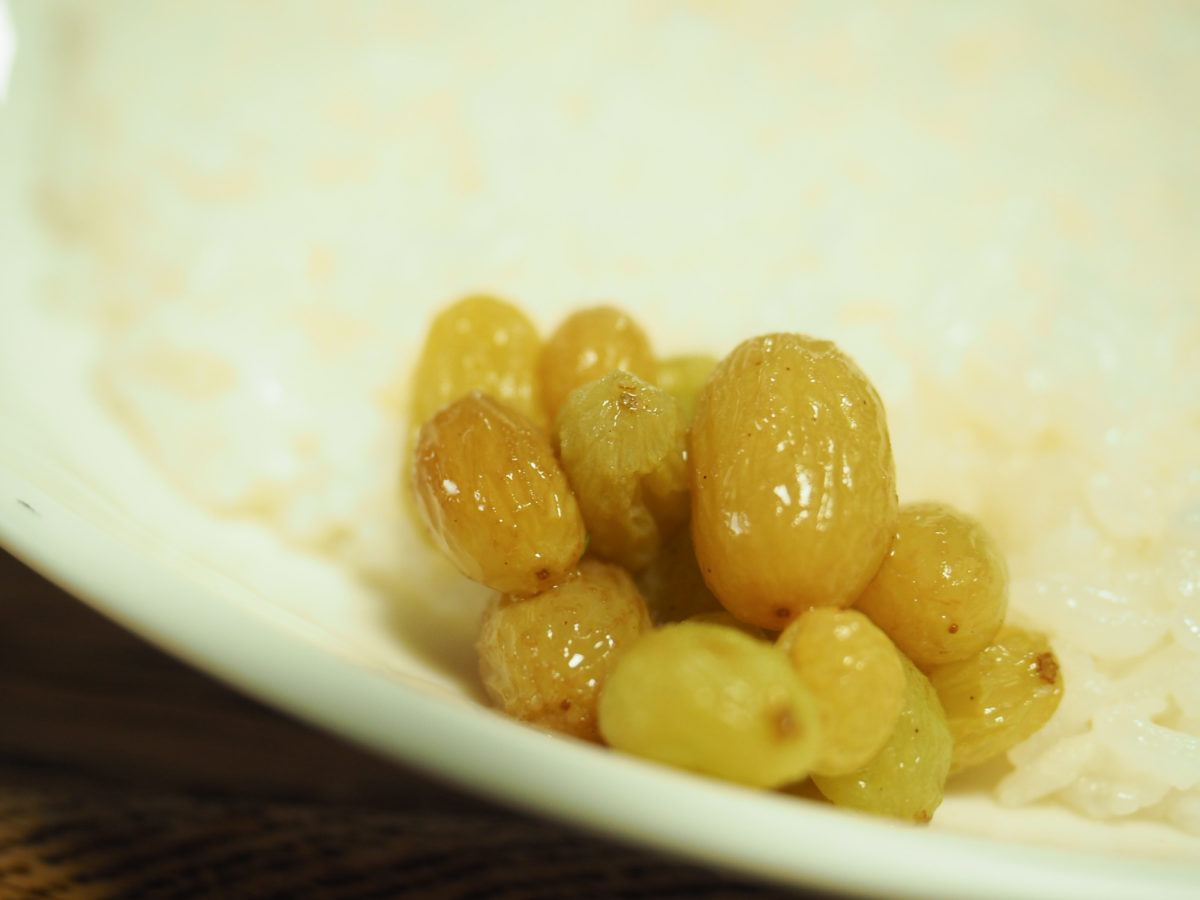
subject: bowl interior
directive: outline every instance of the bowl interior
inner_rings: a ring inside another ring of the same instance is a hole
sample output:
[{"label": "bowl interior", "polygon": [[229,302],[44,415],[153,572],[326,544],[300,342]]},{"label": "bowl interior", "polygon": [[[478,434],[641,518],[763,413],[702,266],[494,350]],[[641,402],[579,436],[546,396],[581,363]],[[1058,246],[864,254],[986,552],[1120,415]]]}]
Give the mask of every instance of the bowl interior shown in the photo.
[{"label": "bowl interior", "polygon": [[[957,784],[928,834],[690,778],[520,728],[483,708],[470,642],[484,592],[462,581],[427,547],[398,502],[408,370],[434,310],[465,291],[488,290],[517,299],[546,331],[569,307],[610,299],[636,312],[662,352],[724,352],[751,333],[796,329],[838,340],[878,385],[890,412],[902,497],[937,496],[991,517],[1017,552],[1039,510],[1010,499],[1019,470],[994,470],[1006,434],[1029,434],[1047,393],[1070,398],[1077,433],[1100,421],[1080,399],[1100,393],[1119,422],[1181,383],[1173,361],[1196,332],[1195,300],[1179,286],[1200,283],[1200,260],[1187,251],[1200,223],[1194,188],[1200,138],[1176,113],[1200,107],[1200,63],[1178,34],[1200,34],[1200,20],[1186,9],[1079,17],[1019,9],[810,5],[720,11],[689,4],[520,7],[352,3],[295,11],[221,3],[158,6],[14,3],[22,50],[0,131],[0,537],[15,551],[110,614],[195,663],[298,714],[475,789],[582,824],[777,879],[915,896],[953,896],[990,870],[996,897],[1025,882],[1068,893],[1062,871],[1103,889],[1120,880],[1180,892],[1194,875],[1156,860],[1197,857],[1197,840],[1154,824],[1096,825],[1055,806],[1002,811],[988,795],[997,771]],[[272,384],[285,401],[209,402],[138,368],[155,349],[231,362],[246,392]],[[869,844],[893,867],[887,875],[861,874],[833,837]],[[301,439],[323,462],[300,477],[272,469]],[[950,850],[961,863],[932,893],[919,871]],[[828,832],[799,859],[782,835],[795,828]],[[735,837],[714,827],[732,815],[751,824]],[[649,808],[637,795],[677,800]]]}]

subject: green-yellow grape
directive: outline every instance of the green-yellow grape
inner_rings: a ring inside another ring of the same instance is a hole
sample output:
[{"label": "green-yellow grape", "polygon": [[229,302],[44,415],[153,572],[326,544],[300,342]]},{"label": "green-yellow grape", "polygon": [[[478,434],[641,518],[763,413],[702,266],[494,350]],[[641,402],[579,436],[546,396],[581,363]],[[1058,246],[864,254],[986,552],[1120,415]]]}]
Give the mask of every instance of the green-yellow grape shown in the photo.
[{"label": "green-yellow grape", "polygon": [[758,640],[765,641],[769,640],[774,635],[756,626],[739,620],[723,608],[713,610],[694,613],[682,621],[689,622],[695,622],[712,624],[724,627],[732,628]]},{"label": "green-yellow grape", "polygon": [[669,624],[642,636],[618,661],[599,699],[599,728],[606,742],[616,749],[673,766],[748,785],[771,789],[803,778],[820,746],[819,719],[810,692],[777,648],[729,627],[701,622]]},{"label": "green-yellow grape", "polygon": [[943,798],[953,751],[953,738],[936,692],[925,675],[906,658],[902,658],[906,676],[904,705],[894,730],[883,748],[861,768],[847,774],[829,777],[813,774],[813,781],[821,792],[835,804],[872,813],[918,823],[929,822]]},{"label": "green-yellow grape", "polygon": [[1030,736],[1046,723],[1057,708],[1062,696],[1063,682],[1059,664],[1045,635],[1014,627],[1005,627],[988,647],[972,658],[930,669],[929,677],[940,698],[954,737],[952,773],[971,768],[1003,753]]},{"label": "green-yellow grape", "polygon": [[822,750],[812,768],[814,773],[829,776],[848,774],[863,766],[879,752],[894,730],[904,704],[906,677],[901,655],[890,639],[861,612],[820,606],[802,613],[776,640],[815,697],[821,718],[823,739]]},{"label": "green-yellow grape", "polygon": [[1005,560],[994,539],[976,519],[945,504],[925,502],[902,504],[894,541],[874,577],[854,605],[873,620],[917,666],[923,669],[969,658],[987,646],[999,631],[1007,611],[1008,572]]},{"label": "green-yellow grape", "polygon": [[685,422],[691,424],[702,388],[719,361],[715,357],[705,354],[689,354],[669,357],[658,361],[658,385],[672,395],[679,404]]},{"label": "green-yellow grape", "polygon": [[560,409],[554,433],[559,458],[571,483],[591,538],[590,552],[636,572],[646,567],[658,552],[664,541],[685,522],[689,511],[686,426],[673,397],[629,372],[616,371],[573,389]]}]

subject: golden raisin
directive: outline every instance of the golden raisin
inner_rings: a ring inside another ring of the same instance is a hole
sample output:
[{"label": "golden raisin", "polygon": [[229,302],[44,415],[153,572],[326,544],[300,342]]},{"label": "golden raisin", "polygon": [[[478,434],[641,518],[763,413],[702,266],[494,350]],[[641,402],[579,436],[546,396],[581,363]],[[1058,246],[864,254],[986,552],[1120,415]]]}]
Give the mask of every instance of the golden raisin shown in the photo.
[{"label": "golden raisin", "polygon": [[724,608],[719,608],[713,610],[695,613],[682,620],[688,622],[698,622],[718,625],[735,629],[753,638],[765,641],[775,636],[758,627],[742,621],[736,618]]},{"label": "golden raisin", "polygon": [[586,533],[578,506],[546,436],[522,416],[487,395],[474,392],[443,408],[421,427],[415,452],[414,487],[419,509],[434,540],[465,576],[499,591],[530,596],[560,581],[575,565],[584,551]]},{"label": "golden raisin", "polygon": [[542,348],[539,367],[540,386],[548,420],[553,423],[568,394],[578,386],[602,377],[615,370],[622,370],[636,375],[652,384],[657,384],[657,366],[648,337],[630,316],[612,306],[598,306],[577,311],[564,320]]},{"label": "golden raisin", "polygon": [[814,772],[827,776],[847,774],[863,766],[880,750],[894,730],[903,706],[906,683],[904,667],[899,652],[889,638],[861,612],[820,606],[800,614],[779,637],[777,642],[815,697],[822,723],[823,748],[812,768]]},{"label": "golden raisin", "polygon": [[1017,627],[1005,627],[988,647],[969,659],[930,669],[929,677],[944,707],[955,741],[952,772],[957,772],[983,763],[1005,752],[1040,729],[1052,716],[1062,697],[1063,683],[1057,660],[1046,637]]},{"label": "golden raisin", "polygon": [[668,540],[661,551],[637,577],[638,583],[651,611],[652,619],[659,624],[684,620],[694,615],[724,609],[705,583],[695,558],[690,529],[683,526]]},{"label": "golden raisin", "polygon": [[572,390],[559,412],[555,433],[559,457],[572,485],[591,538],[590,552],[621,564],[636,572],[645,567],[660,549],[664,540],[680,527],[687,518],[689,507],[686,455],[686,427],[674,399],[664,391],[627,372],[617,371]]},{"label": "golden raisin", "polygon": [[546,424],[538,386],[537,368],[541,350],[541,340],[535,327],[521,311],[506,301],[488,296],[467,296],[445,309],[431,322],[413,377],[409,419],[417,426],[441,408],[472,390],[477,390],[495,397],[541,426]]},{"label": "golden raisin", "polygon": [[726,626],[699,622],[686,622],[666,625],[641,637],[618,661],[602,693],[598,708],[601,734],[613,748],[682,768],[758,787],[776,787],[804,777],[819,745],[819,723],[810,692],[775,647]]},{"label": "golden raisin", "polygon": [[477,644],[481,680],[491,701],[510,716],[549,729],[593,741],[600,740],[596,722],[596,700],[617,658],[651,625],[646,607],[630,576],[619,567],[586,558],[566,582],[532,597],[497,596],[485,612]]},{"label": "golden raisin", "polygon": [[837,776],[813,775],[813,781],[821,792],[835,804],[917,823],[929,822],[943,798],[953,750],[953,739],[937,694],[927,678],[907,658],[901,657],[906,680],[903,708],[895,728],[883,748],[862,767],[852,772]]},{"label": "golden raisin", "polygon": [[988,645],[999,631],[1007,611],[1008,574],[1005,560],[993,538],[977,520],[945,504],[924,502],[901,505],[895,539],[874,577],[855,604],[890,636],[897,646],[922,669],[970,658]]},{"label": "golden raisin", "polygon": [[698,562],[712,591],[735,616],[763,627],[779,630],[805,609],[820,605],[849,606],[873,576],[894,534],[897,505],[893,457],[881,399],[863,373],[832,343],[796,334],[773,334],[745,341],[720,363],[704,387],[691,429],[692,531]]},{"label": "golden raisin", "polygon": [[658,362],[658,385],[672,395],[678,403],[685,421],[690,424],[693,418],[702,388],[717,364],[717,358],[704,354],[671,356]]}]

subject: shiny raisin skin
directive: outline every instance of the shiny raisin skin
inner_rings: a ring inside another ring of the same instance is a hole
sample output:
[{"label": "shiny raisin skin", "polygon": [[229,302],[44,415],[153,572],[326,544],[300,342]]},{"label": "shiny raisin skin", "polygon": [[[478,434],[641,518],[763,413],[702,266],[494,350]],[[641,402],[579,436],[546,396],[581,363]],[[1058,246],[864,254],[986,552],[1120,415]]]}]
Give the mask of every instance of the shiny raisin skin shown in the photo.
[{"label": "shiny raisin skin", "polygon": [[577,387],[602,377],[615,370],[622,370],[638,376],[650,384],[657,384],[657,363],[649,340],[644,331],[630,315],[614,307],[603,305],[579,310],[567,317],[547,340],[542,349],[539,364],[540,387],[548,421],[553,423],[568,394]]},{"label": "shiny raisin skin", "polygon": [[1007,625],[985,649],[971,658],[931,669],[929,677],[944,707],[955,741],[952,772],[958,772],[981,764],[1007,751],[1039,730],[1055,712],[1062,698],[1063,679],[1058,661],[1045,635]]},{"label": "shiny raisin skin", "polygon": [[538,366],[542,345],[537,329],[521,310],[507,301],[487,295],[470,295],[452,304],[440,312],[430,325],[411,381],[410,418],[418,426],[444,406],[474,389],[491,395],[542,426],[545,422],[538,383]]},{"label": "shiny raisin skin", "polygon": [[562,584],[529,598],[498,594],[485,612],[476,644],[482,683],[491,702],[513,718],[585,740],[599,741],[595,708],[601,690],[618,657],[651,625],[646,606],[629,575],[620,567],[588,558]]},{"label": "shiny raisin skin", "polygon": [[814,695],[822,719],[823,747],[812,767],[814,773],[830,776],[847,774],[863,766],[879,751],[892,733],[903,707],[906,684],[904,662],[891,640],[860,611],[819,606],[800,614],[776,640]]},{"label": "shiny raisin skin", "polygon": [[421,427],[415,451],[414,490],[419,511],[436,543],[465,576],[499,591],[519,595],[532,595],[561,581],[575,566],[585,550],[586,531],[579,508],[548,440],[528,419],[488,396],[474,391],[439,411]]},{"label": "shiny raisin skin", "polygon": [[1006,562],[996,542],[978,520],[943,503],[921,502],[901,505],[895,538],[876,574],[854,605],[870,617],[918,667],[924,669],[972,657],[990,643],[1004,623],[1008,602],[1008,574]]},{"label": "shiny raisin skin", "polygon": [[686,520],[689,512],[686,425],[675,400],[669,394],[633,374],[618,370],[574,389],[561,407],[554,433],[558,455],[572,485],[591,538],[590,551],[598,556],[621,564],[634,573],[648,566],[665,542]]},{"label": "shiny raisin skin", "polygon": [[894,463],[882,401],[862,371],[832,343],[799,334],[778,333],[747,340],[718,365],[702,391],[689,437],[692,472],[692,533],[699,565],[712,591],[737,618],[778,631],[807,608],[825,605],[843,607],[850,605],[874,575],[894,535],[897,507]]},{"label": "shiny raisin skin", "polygon": [[822,793],[837,805],[920,824],[929,822],[943,799],[953,753],[953,738],[937,694],[927,677],[906,658],[902,657],[906,681],[902,710],[890,737],[879,752],[860,768],[849,773],[832,777],[813,774],[813,781]]}]

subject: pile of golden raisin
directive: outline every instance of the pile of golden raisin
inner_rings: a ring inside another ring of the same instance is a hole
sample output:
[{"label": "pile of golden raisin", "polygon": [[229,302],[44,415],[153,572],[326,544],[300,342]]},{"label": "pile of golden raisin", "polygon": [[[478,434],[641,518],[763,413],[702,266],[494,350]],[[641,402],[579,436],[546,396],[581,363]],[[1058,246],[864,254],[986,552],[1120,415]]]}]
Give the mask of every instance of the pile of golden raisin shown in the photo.
[{"label": "pile of golden raisin", "polygon": [[463,574],[496,591],[483,619],[477,645],[482,684],[493,704],[517,719],[686,769],[758,787],[789,788],[809,779],[834,804],[925,822],[941,802],[948,774],[990,759],[1030,735],[1050,717],[1062,696],[1058,665],[1045,637],[1005,625],[1007,566],[993,539],[976,520],[940,502],[899,505],[885,412],[877,392],[853,361],[830,342],[788,332],[747,339],[721,361],[699,355],[659,359],[638,323],[614,307],[575,311],[545,341],[522,311],[500,299],[473,295],[446,308],[432,323],[414,376],[412,471],[416,506],[434,541]]}]

